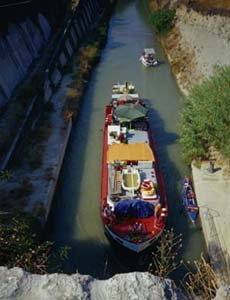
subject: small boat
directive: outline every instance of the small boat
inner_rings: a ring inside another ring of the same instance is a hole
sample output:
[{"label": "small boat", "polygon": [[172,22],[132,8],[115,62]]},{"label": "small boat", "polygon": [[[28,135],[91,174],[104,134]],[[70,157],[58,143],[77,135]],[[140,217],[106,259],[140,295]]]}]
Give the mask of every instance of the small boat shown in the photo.
[{"label": "small boat", "polygon": [[193,224],[196,220],[198,215],[199,209],[199,207],[198,207],[195,194],[189,178],[190,177],[185,177],[183,181],[182,195],[183,197],[183,204],[188,215]]},{"label": "small boat", "polygon": [[159,63],[159,62],[155,57],[155,50],[152,48],[145,48],[140,58],[140,60],[144,66],[149,67],[153,66],[157,66]]},{"label": "small boat", "polygon": [[163,177],[159,167],[156,152],[156,148],[147,117],[148,110],[136,92],[133,84],[127,82],[124,84],[118,84],[113,85],[111,102],[106,106],[105,113],[103,146],[102,167],[101,196],[100,211],[106,234],[114,241],[123,247],[138,253],[150,246],[158,239],[164,229],[168,213],[168,209]]}]

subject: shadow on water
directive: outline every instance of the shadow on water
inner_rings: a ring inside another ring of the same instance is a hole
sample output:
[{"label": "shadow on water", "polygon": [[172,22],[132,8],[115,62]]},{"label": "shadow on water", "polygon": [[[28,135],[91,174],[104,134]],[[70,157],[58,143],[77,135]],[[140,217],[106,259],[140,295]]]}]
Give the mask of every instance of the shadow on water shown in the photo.
[{"label": "shadow on water", "polygon": [[[182,207],[181,190],[183,176],[188,174],[188,168],[182,164],[177,131],[178,116],[181,108],[180,95],[164,54],[151,29],[146,24],[139,16],[140,1],[119,1],[110,23],[107,46],[103,52],[100,63],[94,71],[83,99],[80,112],[77,120],[74,124],[49,218],[47,225],[47,238],[56,242],[57,246],[72,246],[69,257],[64,266],[64,271],[68,273],[78,271],[83,274],[88,274],[98,278],[106,278],[117,273],[147,270],[151,252],[156,247],[137,255],[112,244],[105,236],[99,212],[100,191],[101,179],[101,165],[104,113],[105,105],[110,101],[112,84],[117,81],[132,80],[140,94],[146,97],[146,103],[150,109],[149,119],[155,136],[159,161],[164,177],[167,193],[170,213],[167,228],[175,227],[176,233],[183,233],[183,247],[180,258],[193,260],[197,258],[203,250],[203,238],[199,231],[199,225],[193,229],[185,213],[180,211]],[[143,68],[138,59],[140,54],[144,47],[151,46],[153,42],[160,60],[165,60],[165,63],[156,68]],[[180,272],[175,277],[181,277]]]},{"label": "shadow on water", "polygon": [[[84,172],[87,156],[86,152],[84,151],[90,142],[89,137],[90,124],[88,116],[94,113],[93,100],[89,92],[87,99],[83,98],[79,114],[76,121],[74,122],[71,134],[63,164],[54,198],[47,225],[47,233],[55,232],[58,225],[58,237],[63,236],[65,240],[66,240],[74,234],[78,220],[76,218],[76,213],[78,210],[78,206],[80,197],[82,181],[84,178],[83,174]],[[97,79],[91,79],[91,92]],[[102,141],[102,127],[97,129]],[[96,69],[92,77],[96,77]],[[95,201],[95,199],[91,199],[89,200]]]},{"label": "shadow on water", "polygon": [[[122,248],[111,241],[111,245],[104,243],[103,239],[99,241],[93,238],[88,240],[79,240],[73,236],[77,236],[76,230],[79,226],[76,214],[79,210],[80,189],[75,186],[81,187],[86,154],[83,150],[89,142],[88,138],[89,126],[86,116],[94,111],[92,102],[90,102],[90,93],[87,98],[87,103],[83,102],[78,120],[74,126],[60,178],[55,198],[53,204],[49,219],[51,220],[47,225],[48,232],[57,232],[57,236],[52,236],[56,241],[56,246],[70,246],[71,250],[69,254],[69,258],[65,264],[63,271],[67,273],[72,273],[76,271],[99,278],[107,278],[117,273],[136,271],[147,271],[151,258],[151,252],[155,250],[156,244],[139,255]],[[180,179],[180,174],[177,168],[169,158],[167,152],[167,146],[176,142],[178,137],[176,133],[172,132],[166,132],[164,129],[164,123],[156,110],[152,108],[151,101],[144,100],[150,110],[149,119],[154,133],[157,146],[157,152],[160,165],[166,167],[170,170],[171,179],[166,181],[167,194],[170,195],[172,190],[174,190],[173,196],[168,196],[169,204],[169,217],[167,228],[175,227],[177,233],[182,233],[186,235],[188,225],[186,215],[181,215],[181,205],[179,191],[171,187]],[[92,219],[87,215],[89,222],[101,223],[99,216],[99,200],[98,202],[98,215],[94,215]],[[104,234],[102,224],[100,227],[100,235]],[[182,246],[186,247],[186,238]],[[178,224],[178,218],[181,220]],[[72,174],[73,169],[75,176]],[[88,212],[91,211],[89,206]],[[96,77],[96,70],[94,75]],[[168,174],[166,169],[164,171]]]}]

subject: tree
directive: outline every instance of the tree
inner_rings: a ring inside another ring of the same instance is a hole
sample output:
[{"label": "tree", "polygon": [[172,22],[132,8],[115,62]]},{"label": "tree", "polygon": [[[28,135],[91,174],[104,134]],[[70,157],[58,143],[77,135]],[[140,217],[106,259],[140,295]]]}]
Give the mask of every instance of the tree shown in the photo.
[{"label": "tree", "polygon": [[153,25],[156,29],[158,33],[165,33],[171,29],[174,24],[176,12],[175,10],[165,9],[159,9],[161,10],[154,11],[151,16],[151,20]]},{"label": "tree", "polygon": [[213,76],[206,80],[200,85],[194,87],[189,96],[185,100],[184,108],[182,111],[182,115],[180,127],[180,141],[184,158],[189,165],[193,161],[199,162],[204,159],[209,159],[211,154],[211,150],[214,149],[220,153],[226,161],[230,161],[230,92],[230,66],[223,68],[217,67]]}]

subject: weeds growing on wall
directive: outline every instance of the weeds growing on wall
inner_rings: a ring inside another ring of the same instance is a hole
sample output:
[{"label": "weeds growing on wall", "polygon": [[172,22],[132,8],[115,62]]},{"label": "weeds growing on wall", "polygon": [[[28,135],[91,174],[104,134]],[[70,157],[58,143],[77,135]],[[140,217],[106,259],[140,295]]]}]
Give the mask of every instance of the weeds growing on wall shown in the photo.
[{"label": "weeds growing on wall", "polygon": [[34,273],[43,274],[49,272],[60,272],[61,270],[63,261],[67,258],[69,247],[64,247],[55,252],[53,250],[54,243],[49,241],[42,241],[39,236],[40,228],[38,221],[33,217],[25,213],[19,214],[13,217],[9,215],[1,216],[0,221],[0,265],[9,267],[20,267],[27,271]]},{"label": "weeds growing on wall", "polygon": [[85,86],[88,81],[91,71],[94,65],[99,61],[101,48],[105,45],[107,34],[107,23],[104,23],[94,32],[88,38],[85,43],[79,50],[77,56],[74,61],[73,78],[74,79],[72,84],[68,91],[67,90],[66,100],[63,111],[64,118],[67,120],[73,117],[76,117],[79,107],[81,97],[84,91]]},{"label": "weeds growing on wall", "polygon": [[181,234],[177,235],[174,233],[173,229],[169,230],[165,230],[162,234],[156,248],[152,254],[152,260],[149,266],[148,271],[153,274],[162,278],[169,278],[170,274],[174,271],[183,266],[187,270],[186,274],[180,283],[183,289],[183,293],[186,295],[186,299],[191,300],[196,299],[196,297],[201,296],[201,300],[202,299],[210,300],[214,298],[216,291],[218,287],[217,282],[217,277],[212,267],[205,259],[201,254],[201,259],[196,261],[192,264],[189,262],[185,262],[181,260],[178,260],[179,252],[182,247],[182,239]]},{"label": "weeds growing on wall", "polygon": [[171,230],[165,230],[162,234],[156,249],[152,254],[152,261],[149,266],[149,272],[153,274],[162,278],[164,278],[168,277],[170,273],[176,270],[181,264],[181,262],[177,262],[178,253],[182,246],[182,243],[181,234],[177,235],[176,236],[172,228]]},{"label": "weeds growing on wall", "polygon": [[215,273],[211,265],[205,260],[203,256],[202,255],[200,260],[194,262],[195,267],[195,271],[190,271],[188,267],[188,263],[186,266],[188,270],[188,271],[184,278],[182,282],[182,285],[184,289],[184,293],[185,293],[188,300],[191,300],[196,299],[197,295],[198,296],[202,299],[209,300],[214,299],[218,287],[217,282],[217,278]]}]

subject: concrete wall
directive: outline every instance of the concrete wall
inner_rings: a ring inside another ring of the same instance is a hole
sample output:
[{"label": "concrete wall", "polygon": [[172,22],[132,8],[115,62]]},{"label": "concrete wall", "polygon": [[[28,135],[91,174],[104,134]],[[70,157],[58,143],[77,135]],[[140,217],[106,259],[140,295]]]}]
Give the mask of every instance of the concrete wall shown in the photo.
[{"label": "concrete wall", "polygon": [[80,44],[82,39],[86,36],[89,31],[96,25],[98,20],[102,15],[104,11],[104,3],[109,1],[89,0],[85,1],[81,0],[73,17],[69,22],[68,26],[65,31],[65,33],[60,41],[60,46],[56,50],[53,59],[47,67],[47,77],[44,84],[45,88],[45,99],[48,101],[52,96],[62,77],[63,68],[67,65],[70,59],[76,51]]},{"label": "concrete wall", "polygon": [[[0,108],[7,104],[16,86],[27,76],[29,68],[41,57],[41,50],[47,46],[51,33],[51,29],[47,21],[42,15],[38,15],[35,22],[27,18],[24,22],[16,24],[11,24],[7,35],[0,38]],[[45,94],[48,100],[52,95],[52,91],[58,84],[61,78],[61,70],[67,63],[79,45],[84,35],[94,26],[95,22],[103,11],[105,4],[110,1],[94,0],[81,0],[72,19],[70,19],[68,24],[61,39],[59,40],[52,59],[47,67],[47,77],[45,81]]]},{"label": "concrete wall", "polygon": [[24,22],[16,24],[11,24],[9,27],[8,34],[4,37],[0,37],[0,108],[6,104],[9,100],[16,86],[26,77],[29,68],[34,61],[39,58],[41,50],[46,44],[50,36],[51,30],[49,25],[46,19],[41,15],[37,16],[36,24],[29,19],[26,19]]},{"label": "concrete wall", "polygon": [[[35,59],[41,60],[40,55],[41,48],[46,44],[48,45],[48,40],[50,36],[50,27],[46,20],[43,16],[39,15],[37,19],[37,26],[29,19],[20,24],[10,26],[9,35],[0,41],[0,108],[9,102],[12,94],[15,88],[28,74],[28,70]],[[77,50],[82,40],[93,27],[97,26],[97,22],[102,16],[105,9],[105,3],[109,3],[109,1],[95,0],[81,0],[73,16],[69,21],[63,33],[55,43],[55,48],[50,58],[48,65],[45,66],[46,70],[44,74],[43,88],[44,92],[44,102],[48,101],[51,99],[60,83],[64,72],[64,68],[68,63],[70,59]],[[23,131],[31,126],[25,119],[23,122],[26,126],[16,135],[8,152],[5,156],[0,158],[0,168],[6,169],[14,155],[23,135]],[[29,119],[30,115],[24,117]],[[32,117],[36,120],[36,115]]]}]

